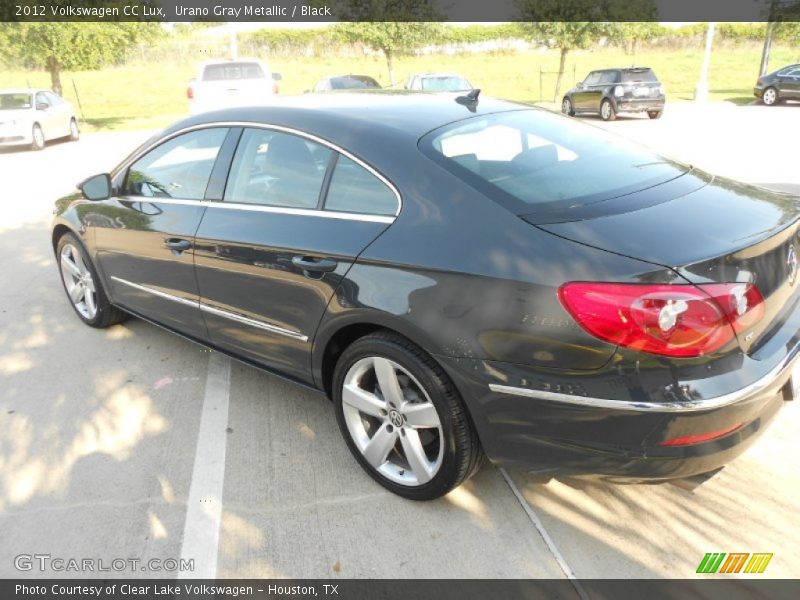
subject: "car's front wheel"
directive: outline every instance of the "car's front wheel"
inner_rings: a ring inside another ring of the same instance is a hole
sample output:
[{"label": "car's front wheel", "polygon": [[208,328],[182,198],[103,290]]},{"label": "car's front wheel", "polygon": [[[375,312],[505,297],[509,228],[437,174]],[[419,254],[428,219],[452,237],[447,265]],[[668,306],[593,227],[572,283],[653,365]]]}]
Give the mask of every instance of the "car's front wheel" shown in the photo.
[{"label": "car's front wheel", "polygon": [[776,89],[772,87],[768,87],[770,88],[765,89],[762,96],[762,102],[766,105],[770,106],[778,103],[779,99],[778,93]]},{"label": "car's front wheel", "polygon": [[37,123],[32,126],[32,136],[31,149],[35,151],[42,150],[45,146],[45,139],[43,131],[40,125]]},{"label": "car's front wheel", "polygon": [[404,338],[389,332],[379,332],[359,339],[345,350],[337,363],[333,380],[333,398],[339,427],[353,455],[370,476],[390,491],[409,499],[424,500],[438,498],[455,488],[476,472],[482,463],[483,455],[476,433],[457,391],[441,368],[422,350]]},{"label": "car's front wheel", "polygon": [[601,104],[600,112],[601,118],[605,121],[612,121],[616,119],[616,112],[610,100],[604,99]]},{"label": "car's front wheel", "polygon": [[569,97],[564,97],[562,104],[562,113],[569,116],[574,116],[575,114],[573,106],[571,101]]},{"label": "car's front wheel", "polygon": [[128,316],[110,303],[96,271],[78,238],[73,233],[66,233],[60,238],[56,248],[62,282],[68,299],[76,313],[83,322],[91,327],[102,328],[121,322]]}]

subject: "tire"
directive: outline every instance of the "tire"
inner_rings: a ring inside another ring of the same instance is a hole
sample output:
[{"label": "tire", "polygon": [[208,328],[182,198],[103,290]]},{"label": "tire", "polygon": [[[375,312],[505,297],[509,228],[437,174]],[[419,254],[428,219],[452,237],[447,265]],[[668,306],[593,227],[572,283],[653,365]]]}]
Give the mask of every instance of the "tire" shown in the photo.
[{"label": "tire", "polygon": [[70,121],[70,132],[69,137],[70,141],[77,142],[80,138],[80,131],[76,119],[72,118]]},{"label": "tire", "polygon": [[575,116],[575,112],[570,97],[564,97],[562,104],[562,113],[569,116]]},{"label": "tire", "polygon": [[79,239],[73,233],[65,233],[59,240],[56,248],[56,252],[62,283],[68,300],[78,316],[86,325],[96,328],[104,328],[122,322],[127,318],[127,314],[110,303],[96,271]]},{"label": "tire", "polygon": [[31,150],[36,151],[41,151],[45,146],[45,140],[42,128],[38,123],[35,123],[32,128],[32,137]]},{"label": "tire", "polygon": [[614,121],[616,118],[616,112],[610,100],[604,99],[601,104],[600,110],[600,114],[601,118],[605,121]]},{"label": "tire", "polygon": [[772,87],[767,87],[762,94],[762,103],[768,106],[771,106],[780,103],[780,97],[776,88]]},{"label": "tire", "polygon": [[343,352],[336,365],[333,380],[333,398],[337,420],[342,434],[352,454],[368,474],[385,488],[403,497],[414,500],[428,500],[441,497],[471,477],[482,465],[483,453],[475,430],[457,391],[443,370],[421,349],[403,337],[387,331],[380,331],[356,340]]},{"label": "tire", "polygon": [[663,111],[648,111],[647,113],[649,118],[652,119],[660,119],[663,113]]}]

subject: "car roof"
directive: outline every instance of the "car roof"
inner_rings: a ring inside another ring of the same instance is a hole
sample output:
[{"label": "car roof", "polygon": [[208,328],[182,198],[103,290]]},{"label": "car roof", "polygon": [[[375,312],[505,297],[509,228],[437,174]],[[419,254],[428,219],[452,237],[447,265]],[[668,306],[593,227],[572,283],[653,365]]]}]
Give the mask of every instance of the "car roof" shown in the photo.
[{"label": "car roof", "polygon": [[632,71],[634,72],[651,70],[653,69],[649,67],[631,66],[629,67],[617,67],[607,68],[595,69],[591,72],[621,71]]},{"label": "car roof", "polygon": [[451,72],[427,72],[423,73],[415,73],[410,76],[417,77],[455,77],[466,78],[462,75],[457,73]]},{"label": "car roof", "polygon": [[48,90],[41,88],[9,88],[7,89],[0,89],[0,94],[30,94],[34,93],[48,91],[46,92],[55,93],[50,90]]},{"label": "car roof", "polygon": [[283,97],[270,101],[270,105],[258,107],[232,108],[196,115],[173,125],[165,134],[189,127],[218,122],[252,122],[288,127],[337,140],[364,137],[353,134],[367,129],[397,138],[410,137],[415,141],[427,132],[452,122],[483,114],[535,108],[530,106],[481,96],[476,105],[470,106],[457,102],[456,97],[464,96],[466,92],[415,92],[403,90],[361,90],[357,92],[343,91],[334,95],[319,96],[310,94]]}]

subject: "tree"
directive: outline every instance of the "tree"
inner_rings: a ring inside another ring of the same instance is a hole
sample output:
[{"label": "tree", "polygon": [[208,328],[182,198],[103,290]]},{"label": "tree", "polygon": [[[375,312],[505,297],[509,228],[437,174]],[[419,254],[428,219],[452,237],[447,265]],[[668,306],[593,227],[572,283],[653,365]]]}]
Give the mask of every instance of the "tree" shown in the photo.
[{"label": "tree", "polygon": [[361,43],[374,50],[382,52],[386,59],[388,72],[391,85],[395,86],[394,57],[407,54],[427,43],[433,42],[441,36],[443,28],[441,24],[434,22],[442,18],[433,7],[431,0],[339,0],[338,17],[352,21],[337,26],[338,33],[347,42]]},{"label": "tree", "polygon": [[586,48],[604,37],[619,37],[620,25],[617,21],[646,20],[654,18],[656,8],[653,0],[515,0],[519,15],[524,22],[520,23],[523,31],[528,37],[542,42],[549,46],[560,50],[560,60],[555,92],[555,98],[559,99],[567,55],[572,50]]},{"label": "tree", "polygon": [[60,75],[62,70],[96,69],[108,64],[121,63],[130,48],[140,41],[150,40],[159,35],[160,27],[153,23],[83,22],[29,22],[25,23],[0,23],[0,38],[4,38],[8,57],[30,68],[44,68],[50,73],[52,90],[61,94],[62,88]]}]

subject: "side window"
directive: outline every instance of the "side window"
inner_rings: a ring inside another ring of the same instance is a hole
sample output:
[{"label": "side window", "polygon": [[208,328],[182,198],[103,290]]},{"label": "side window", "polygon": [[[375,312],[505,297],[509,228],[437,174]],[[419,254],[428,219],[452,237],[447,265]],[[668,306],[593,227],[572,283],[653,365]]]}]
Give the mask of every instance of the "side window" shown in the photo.
[{"label": "side window", "polygon": [[584,82],[584,86],[590,86],[597,85],[599,81],[600,77],[600,72],[591,72],[586,78]]},{"label": "side window", "polygon": [[375,215],[386,215],[393,216],[397,213],[398,203],[397,198],[392,190],[383,182],[365,168],[348,158],[340,155],[331,179],[326,198],[325,210]]},{"label": "side window", "polygon": [[243,133],[235,153],[224,196],[224,201],[294,208],[314,209],[318,207],[320,193],[332,152],[326,147],[298,136],[265,129],[246,129]]},{"label": "side window", "polygon": [[41,104],[46,104],[49,108],[50,104],[50,103],[47,98],[43,92],[37,92],[35,98],[35,102],[37,107]]},{"label": "side window", "polygon": [[44,92],[45,97],[51,106],[57,106],[64,103],[62,98],[56,94],[51,92]]},{"label": "side window", "polygon": [[599,82],[600,85],[607,85],[612,84],[617,82],[617,72],[613,71],[606,71],[601,74]]},{"label": "side window", "polygon": [[210,128],[183,134],[160,145],[136,161],[129,169],[123,189],[123,194],[136,196],[203,200],[211,172],[222,144],[228,132],[228,128]]}]

